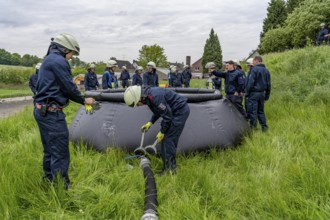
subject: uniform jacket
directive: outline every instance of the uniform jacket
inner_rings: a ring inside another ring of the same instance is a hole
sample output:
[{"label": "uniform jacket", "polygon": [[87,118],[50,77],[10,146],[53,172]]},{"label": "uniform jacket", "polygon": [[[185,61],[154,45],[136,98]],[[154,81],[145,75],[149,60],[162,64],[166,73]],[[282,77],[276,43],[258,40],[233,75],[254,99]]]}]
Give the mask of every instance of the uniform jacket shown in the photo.
[{"label": "uniform jacket", "polygon": [[158,74],[155,72],[151,73],[153,72],[145,72],[143,75],[143,84],[144,86],[157,87],[159,86],[158,79]]},{"label": "uniform jacket", "polygon": [[225,91],[227,95],[231,95],[235,93],[235,92],[239,93],[244,92],[244,78],[241,72],[237,70],[233,69],[235,70],[225,72],[215,71],[212,72],[212,74],[218,77],[225,78]]},{"label": "uniform jacket", "polygon": [[264,64],[258,64],[253,67],[249,73],[247,80],[246,87],[246,95],[250,94],[252,92],[265,92],[265,100],[268,100],[270,95],[271,89],[271,82],[270,73]]},{"label": "uniform jacket", "polygon": [[142,86],[142,78],[140,74],[139,73],[135,73],[133,76],[132,86],[133,85],[138,85]]},{"label": "uniform jacket", "polygon": [[162,88],[154,87],[150,87],[143,91],[142,96],[146,98],[146,102],[148,106],[153,113],[153,115],[149,122],[155,123],[162,116],[161,128],[161,132],[164,133],[169,129],[172,122],[173,115],[175,115],[177,111],[187,104],[187,99],[171,90]]},{"label": "uniform jacket", "polygon": [[29,81],[29,86],[34,95],[36,95],[37,91],[36,89],[38,77],[38,70],[36,70],[35,74],[31,75]]},{"label": "uniform jacket", "polygon": [[128,71],[127,70],[123,70],[121,73],[119,80],[129,80],[130,79],[130,75]]},{"label": "uniform jacket", "polygon": [[99,87],[99,83],[97,77],[97,75],[93,72],[87,72],[85,75],[84,82],[85,90],[90,90],[92,88]]},{"label": "uniform jacket", "polygon": [[59,50],[55,48],[49,50],[49,53],[45,59],[39,71],[38,77],[37,88],[38,93],[35,97],[34,101],[40,104],[46,104],[52,102],[56,102],[58,105],[63,106],[68,104],[69,100],[82,104],[84,104],[84,98],[78,90],[76,85],[73,82],[72,77],[71,68],[68,62],[65,58],[65,54]]}]

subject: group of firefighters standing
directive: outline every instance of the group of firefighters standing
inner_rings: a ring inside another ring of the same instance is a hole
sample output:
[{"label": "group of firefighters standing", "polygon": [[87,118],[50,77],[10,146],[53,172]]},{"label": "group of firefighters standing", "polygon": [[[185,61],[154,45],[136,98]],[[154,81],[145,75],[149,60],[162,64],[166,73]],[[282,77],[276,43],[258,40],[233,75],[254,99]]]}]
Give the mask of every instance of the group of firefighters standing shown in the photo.
[{"label": "group of firefighters standing", "polygon": [[[124,89],[130,86],[129,80],[131,79],[130,73],[128,71],[126,66],[122,66],[122,71],[118,80],[115,74],[115,70],[118,66],[116,60],[109,60],[106,64],[106,68],[103,74],[102,79],[102,89],[117,89],[119,86],[118,81],[122,81],[121,85]],[[147,66],[147,71],[143,74],[143,68],[138,65],[133,76],[132,75],[132,80],[131,85],[150,86],[159,86],[158,78],[158,74],[156,72],[156,67],[155,63],[151,61]],[[190,87],[190,81],[192,77],[189,65],[184,65],[184,70],[181,72],[178,71],[176,66],[171,65],[169,69],[168,77],[169,87]],[[98,81],[97,76],[95,72],[95,64],[90,64],[85,75],[84,80],[84,86],[86,91],[95,90],[101,87]]]},{"label": "group of firefighters standing", "polygon": [[[247,120],[249,120],[250,126],[254,130],[257,126],[257,121],[258,119],[263,131],[267,131],[268,127],[264,111],[264,102],[268,100],[271,92],[271,84],[270,73],[262,62],[262,56],[257,56],[247,60],[248,74],[246,75],[238,62],[230,61],[226,62],[225,65],[226,71],[224,72],[216,70],[216,65],[213,61],[206,64],[205,68],[207,68],[210,75],[213,79],[216,77],[225,79],[225,88],[226,98],[232,102],[233,104],[243,116]],[[245,98],[245,107],[243,107],[243,101]]]}]

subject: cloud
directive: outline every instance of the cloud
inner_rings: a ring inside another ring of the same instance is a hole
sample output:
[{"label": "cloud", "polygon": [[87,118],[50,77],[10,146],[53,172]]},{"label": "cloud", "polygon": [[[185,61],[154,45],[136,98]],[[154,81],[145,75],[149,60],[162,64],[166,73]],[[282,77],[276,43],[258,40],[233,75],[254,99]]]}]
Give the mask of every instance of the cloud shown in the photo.
[{"label": "cloud", "polygon": [[165,1],[155,0],[136,1],[130,0],[116,0],[112,1],[102,0],[95,2],[84,0],[75,0],[69,1],[61,0],[53,1],[31,0],[11,0],[0,2],[0,7],[5,8],[0,15],[0,25],[2,33],[0,37],[0,47],[12,52],[27,53],[43,56],[48,47],[51,37],[63,32],[72,34],[77,38],[81,48],[81,59],[90,62],[96,60],[107,60],[111,55],[121,59],[132,60],[138,58],[138,51],[144,44],[151,45],[156,43],[164,48],[169,61],[185,62],[185,55],[191,55],[193,63],[202,56],[205,42],[209,35],[211,28],[217,33],[222,47],[224,59],[245,58],[251,50],[256,48],[259,42],[259,36],[262,26],[262,21],[266,15],[267,1],[253,0],[225,0],[221,1],[209,0],[183,0],[179,1],[169,0]]}]

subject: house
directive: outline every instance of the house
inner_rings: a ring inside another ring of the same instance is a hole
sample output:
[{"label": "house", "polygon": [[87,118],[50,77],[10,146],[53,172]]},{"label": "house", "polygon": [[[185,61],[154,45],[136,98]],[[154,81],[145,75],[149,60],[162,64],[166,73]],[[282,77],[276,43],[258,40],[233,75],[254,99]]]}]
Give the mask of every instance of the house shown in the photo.
[{"label": "house", "polygon": [[258,53],[258,49],[254,49],[256,50],[252,50],[249,54],[249,56],[245,59],[243,60],[246,61],[250,58],[254,58],[256,56],[260,56],[259,51]]},{"label": "house", "polygon": [[203,78],[203,71],[202,58],[199,59],[191,65],[191,70],[193,79],[194,78]]},{"label": "house", "polygon": [[116,73],[117,71],[120,72],[122,71],[122,67],[125,66],[126,66],[127,69],[129,73],[133,74],[135,72],[135,68],[129,61],[123,60],[116,60],[118,66],[119,67],[115,69]]}]

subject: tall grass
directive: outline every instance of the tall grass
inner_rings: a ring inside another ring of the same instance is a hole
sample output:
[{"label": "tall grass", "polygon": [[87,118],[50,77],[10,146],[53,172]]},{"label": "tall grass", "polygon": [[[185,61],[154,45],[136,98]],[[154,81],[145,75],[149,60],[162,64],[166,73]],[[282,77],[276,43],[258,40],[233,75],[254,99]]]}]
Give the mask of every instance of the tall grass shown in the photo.
[{"label": "tall grass", "polygon": [[[325,58],[330,52],[330,48],[308,48],[303,50],[290,51],[286,53],[265,56],[265,62],[272,74],[273,89],[270,100],[266,104],[266,112],[270,130],[266,133],[256,131],[237,148],[223,151],[214,150],[193,155],[178,155],[178,175],[156,177],[159,205],[158,209],[160,219],[318,219],[330,219],[330,160],[329,105],[328,101],[330,60]],[[12,117],[0,120],[0,219],[140,219],[144,205],[144,182],[142,172],[138,165],[138,160],[125,161],[126,152],[111,148],[104,154],[89,150],[82,145],[70,146],[71,155],[70,176],[73,184],[69,191],[64,191],[61,184],[50,185],[42,181],[42,147],[38,129],[32,115],[32,108],[27,108],[22,112]],[[70,123],[78,106],[72,103],[66,110],[67,119]],[[153,170],[157,172],[162,168],[160,158],[151,158]],[[203,80],[195,81],[197,87],[204,87]]]}]

